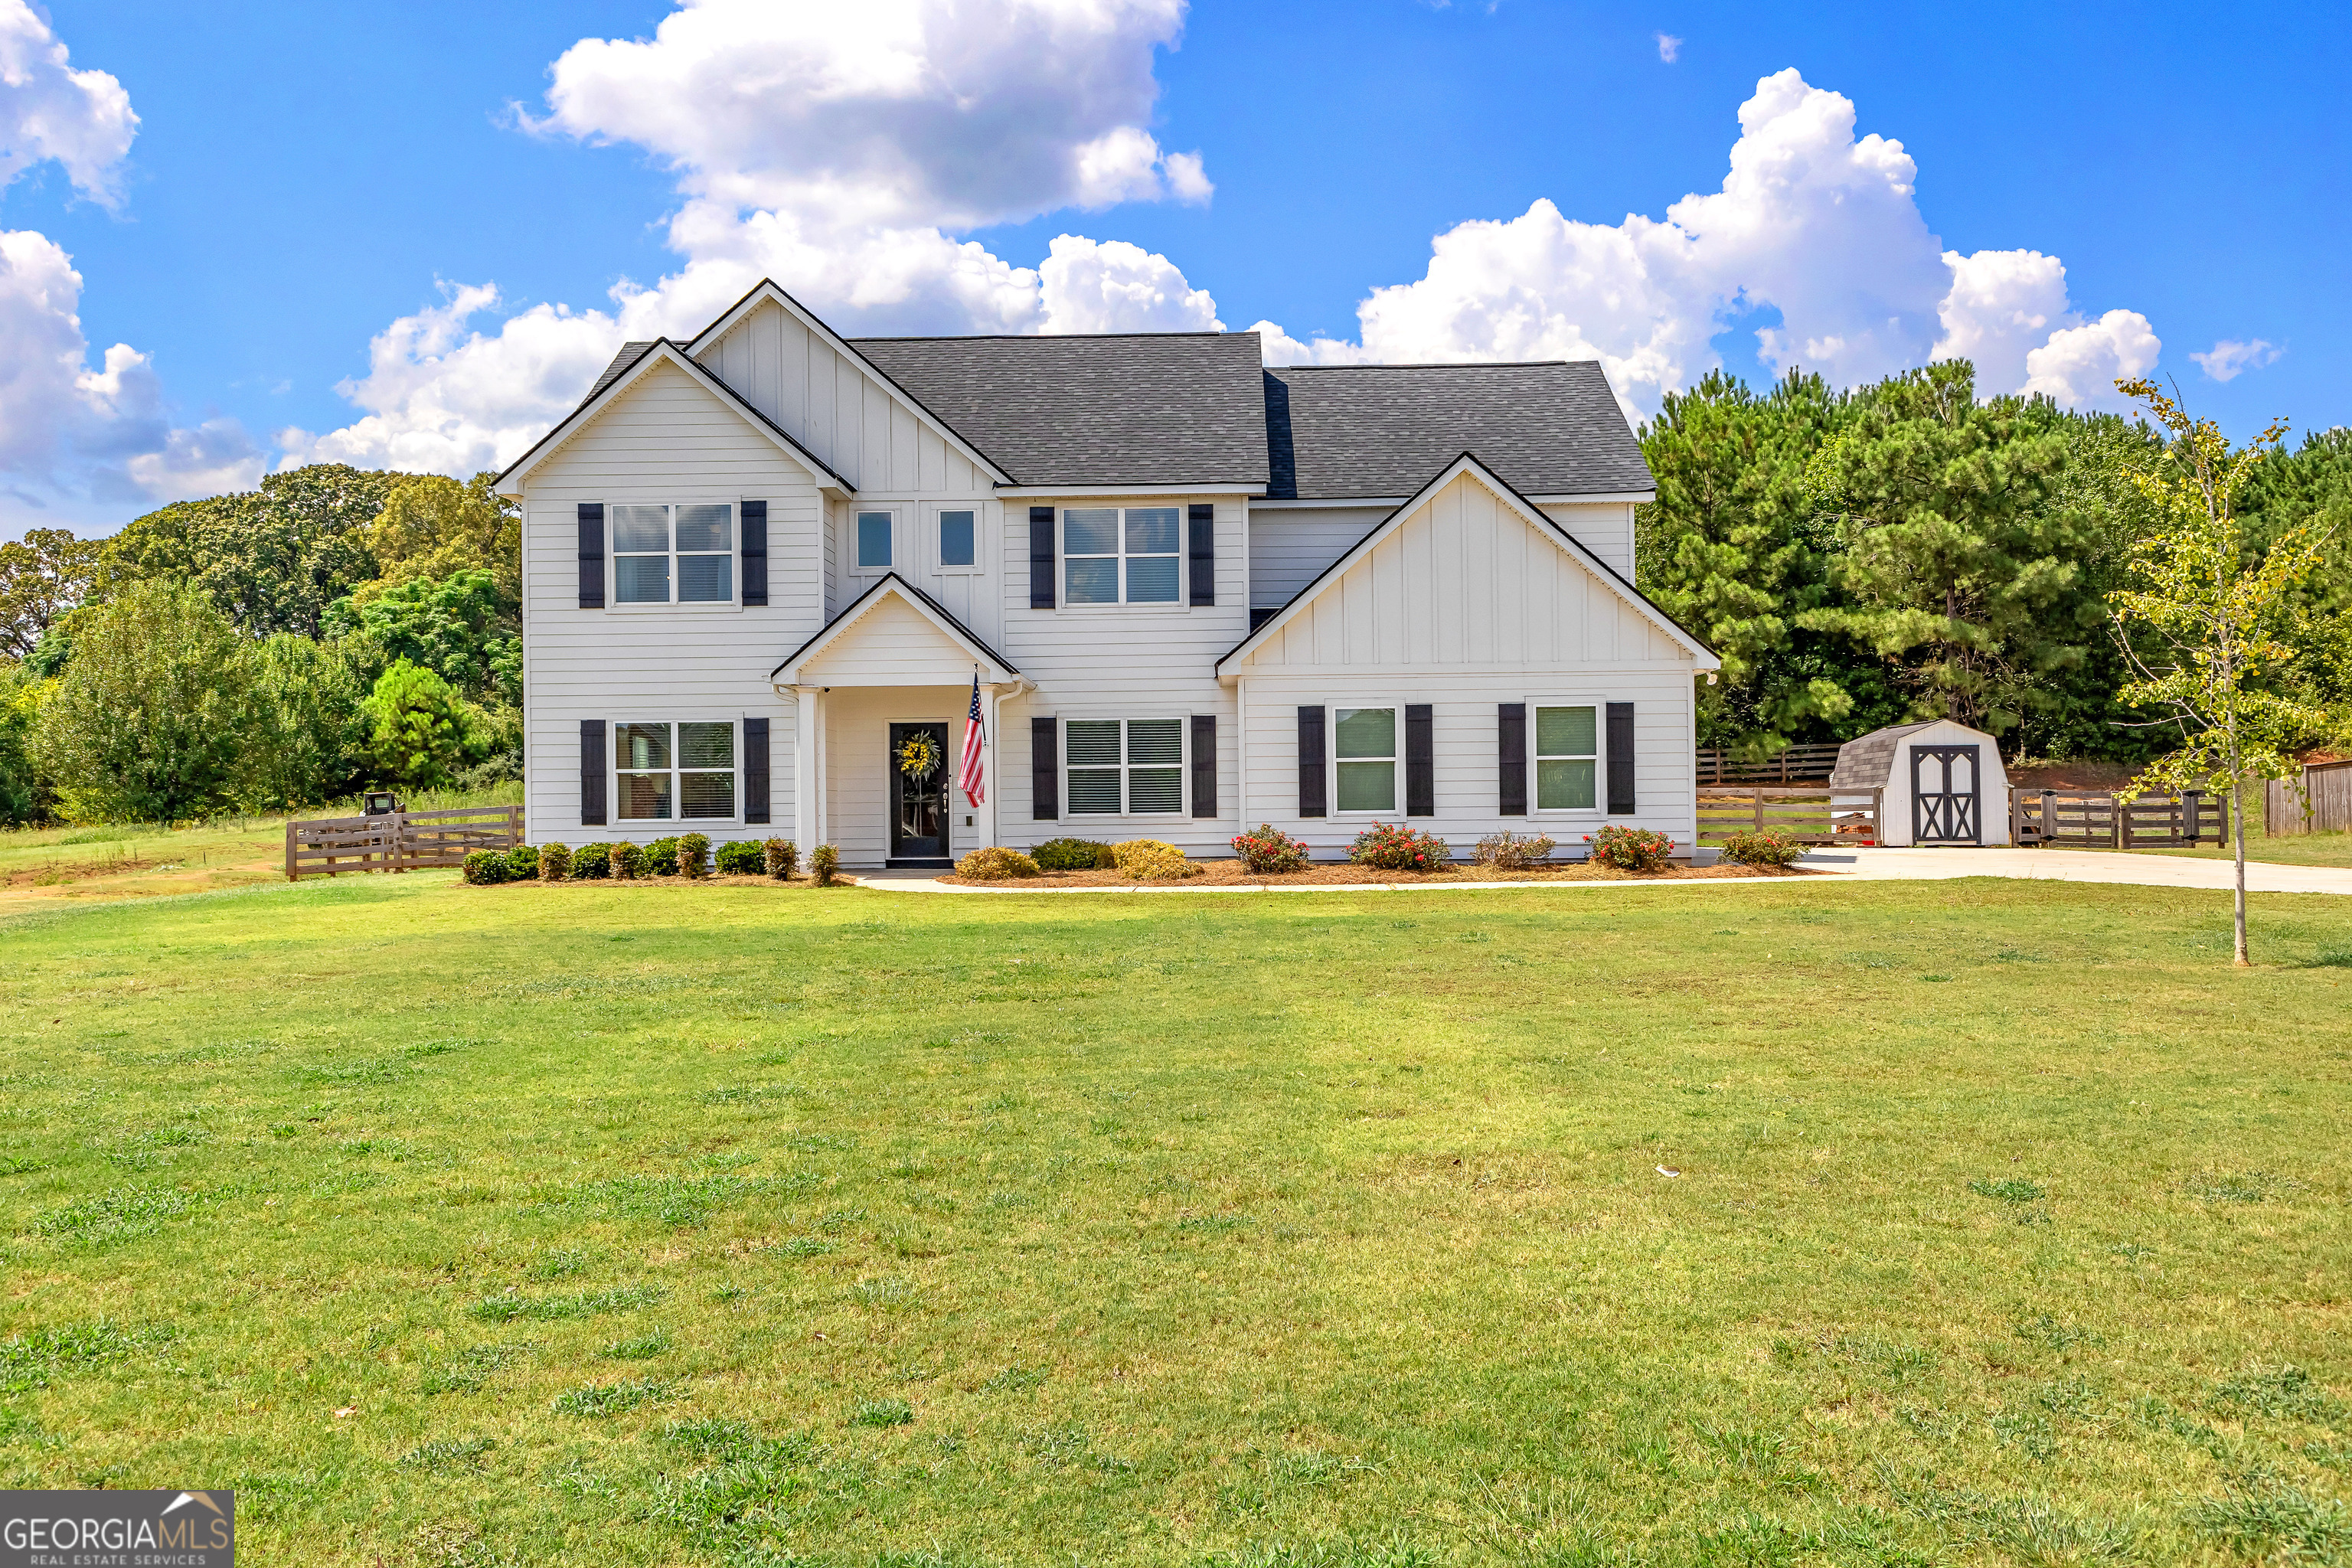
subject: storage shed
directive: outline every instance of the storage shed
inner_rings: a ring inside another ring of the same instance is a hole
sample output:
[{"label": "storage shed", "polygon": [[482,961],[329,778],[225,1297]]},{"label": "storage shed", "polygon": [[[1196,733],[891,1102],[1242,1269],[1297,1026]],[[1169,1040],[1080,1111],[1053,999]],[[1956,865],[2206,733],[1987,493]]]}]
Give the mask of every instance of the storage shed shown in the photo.
[{"label": "storage shed", "polygon": [[1878,844],[1888,847],[2004,846],[2011,843],[2009,785],[1994,736],[1949,721],[1933,721],[1884,728],[1843,744],[1830,780],[1834,800],[1839,808],[1867,805],[1870,792],[1882,791]]}]

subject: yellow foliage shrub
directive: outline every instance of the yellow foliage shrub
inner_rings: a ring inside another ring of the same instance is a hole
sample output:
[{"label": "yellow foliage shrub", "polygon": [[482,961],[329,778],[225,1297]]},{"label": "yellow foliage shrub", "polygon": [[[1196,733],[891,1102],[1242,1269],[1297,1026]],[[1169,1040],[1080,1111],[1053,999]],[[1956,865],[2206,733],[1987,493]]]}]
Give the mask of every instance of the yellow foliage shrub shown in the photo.
[{"label": "yellow foliage shrub", "polygon": [[1175,880],[1201,874],[1201,868],[1188,861],[1180,849],[1161,840],[1138,839],[1112,846],[1112,856],[1116,868],[1139,880]]},{"label": "yellow foliage shrub", "polygon": [[1037,862],[1029,856],[1014,849],[998,847],[972,850],[956,863],[957,875],[974,879],[999,879],[1038,877],[1041,873]]}]

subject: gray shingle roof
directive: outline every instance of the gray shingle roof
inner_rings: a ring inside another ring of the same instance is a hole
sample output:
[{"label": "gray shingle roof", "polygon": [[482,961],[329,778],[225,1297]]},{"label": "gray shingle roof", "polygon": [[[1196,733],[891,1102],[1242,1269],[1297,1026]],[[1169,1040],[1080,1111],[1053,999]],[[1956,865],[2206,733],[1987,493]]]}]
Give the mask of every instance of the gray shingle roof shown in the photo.
[{"label": "gray shingle roof", "polygon": [[600,375],[582,402],[592,401],[609,385],[631,367],[649,350],[655,346],[655,341],[631,341],[625,343],[613,361]]},{"label": "gray shingle roof", "polygon": [[1883,728],[1842,744],[1829,784],[1832,789],[1874,789],[1887,785],[1898,742],[1905,737],[1927,728],[1937,720]]},{"label": "gray shingle roof", "polygon": [[925,407],[1024,486],[1236,483],[1260,487],[1268,479],[1267,434],[1257,336],[1243,333],[1209,333],[857,339],[853,345]]},{"label": "gray shingle roof", "polygon": [[1263,378],[1273,473],[1267,494],[1276,499],[1408,496],[1460,453],[1472,450],[1524,496],[1649,491],[1655,487],[1637,443],[1597,361],[1536,363],[1269,368]]}]

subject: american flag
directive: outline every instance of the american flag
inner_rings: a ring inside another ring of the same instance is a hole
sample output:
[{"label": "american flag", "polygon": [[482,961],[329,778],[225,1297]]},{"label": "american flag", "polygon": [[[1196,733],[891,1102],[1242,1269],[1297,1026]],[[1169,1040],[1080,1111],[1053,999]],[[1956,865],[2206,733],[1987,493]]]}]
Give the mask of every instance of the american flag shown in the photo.
[{"label": "american flag", "polygon": [[984,735],[982,715],[980,686],[975,671],[962,748],[962,762],[959,784],[971,805],[976,807],[985,800],[982,752]]}]

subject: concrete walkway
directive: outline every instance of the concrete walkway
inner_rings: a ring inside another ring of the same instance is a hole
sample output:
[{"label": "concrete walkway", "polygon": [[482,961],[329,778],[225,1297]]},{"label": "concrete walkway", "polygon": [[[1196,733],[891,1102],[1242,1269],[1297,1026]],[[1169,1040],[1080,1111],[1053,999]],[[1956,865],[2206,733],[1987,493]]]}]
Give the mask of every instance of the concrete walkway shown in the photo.
[{"label": "concrete walkway", "polygon": [[[1969,849],[1841,848],[1809,852],[1800,864],[1830,877],[1801,879],[1816,885],[1829,880],[1930,879],[1988,877],[2227,890],[2232,884],[2232,865],[2227,860],[2083,850],[1992,848]],[[858,885],[894,891],[992,895],[1171,893],[1370,893],[1514,889],[1552,891],[1590,891],[1629,887],[1617,880],[1562,882],[1470,881],[1431,884],[1286,884],[1233,886],[1139,884],[1104,887],[958,886],[940,883],[934,871],[861,871],[853,874]],[[2352,869],[2248,862],[2249,891],[2352,894]],[[1645,885],[1656,889],[1735,889],[1790,886],[1791,879],[1669,879]]]}]

